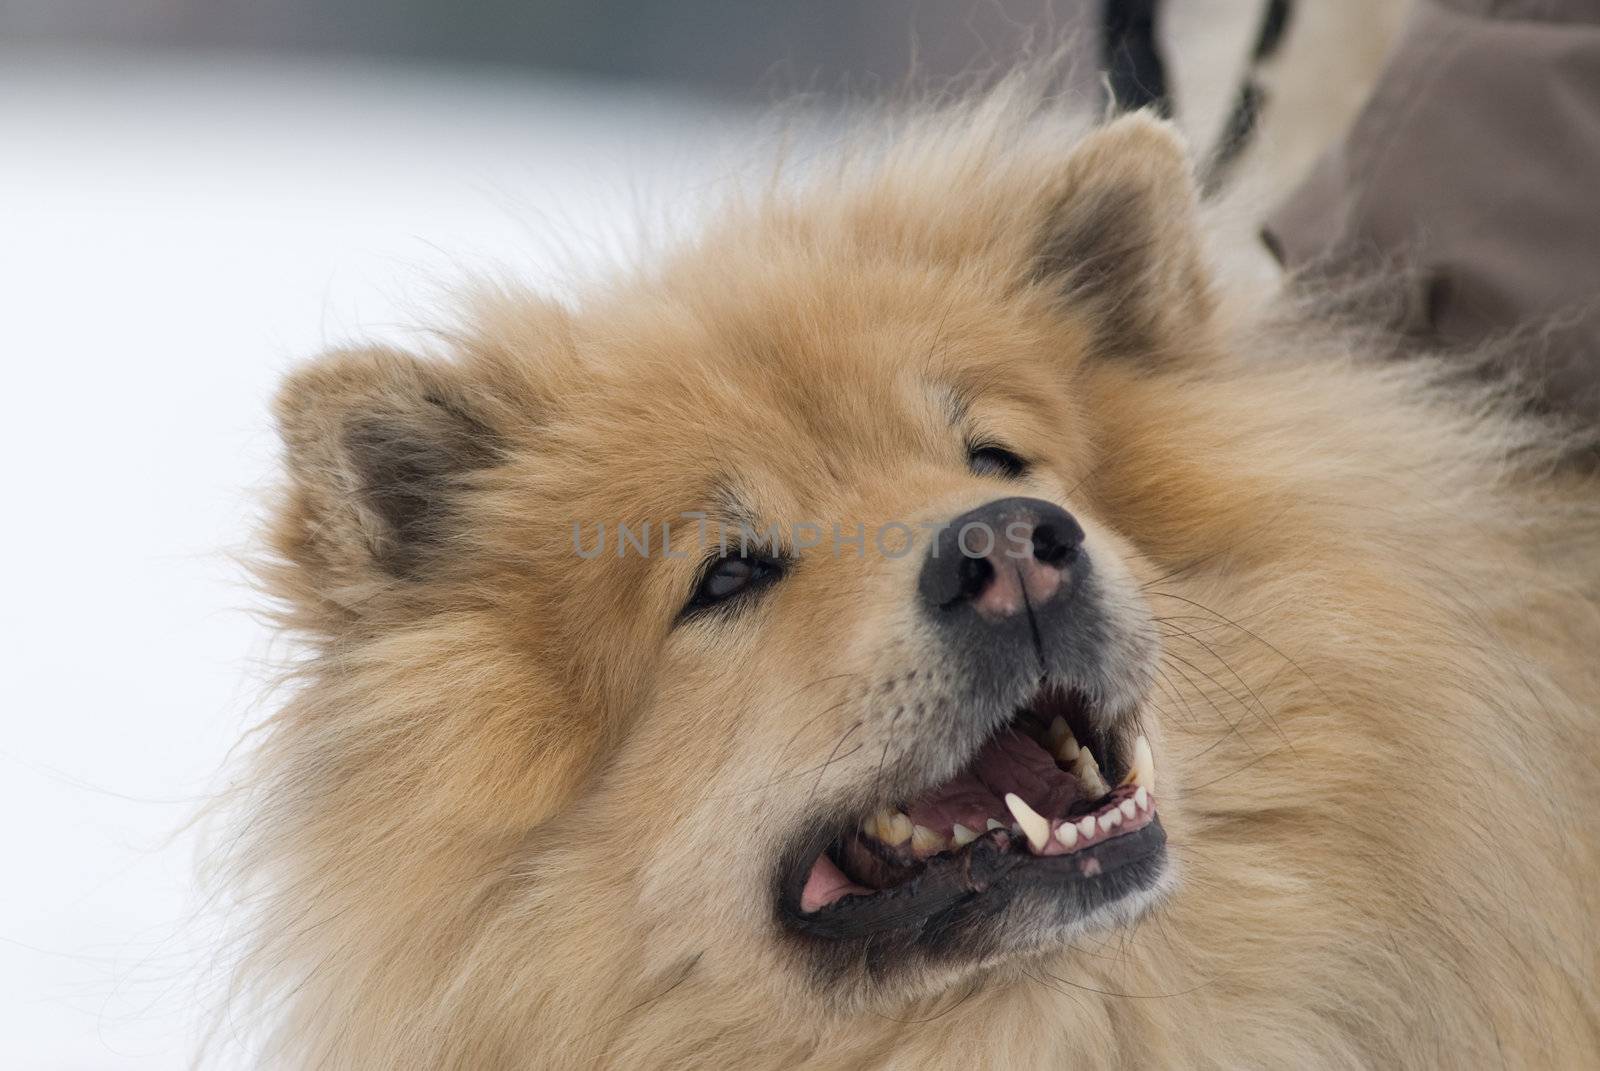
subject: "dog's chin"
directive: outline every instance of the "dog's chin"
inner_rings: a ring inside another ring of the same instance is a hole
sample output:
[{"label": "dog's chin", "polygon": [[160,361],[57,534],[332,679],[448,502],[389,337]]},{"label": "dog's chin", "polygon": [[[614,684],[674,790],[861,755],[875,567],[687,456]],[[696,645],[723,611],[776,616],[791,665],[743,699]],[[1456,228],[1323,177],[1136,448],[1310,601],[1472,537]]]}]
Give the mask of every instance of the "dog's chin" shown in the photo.
[{"label": "dog's chin", "polygon": [[902,805],[812,825],[794,838],[779,867],[776,895],[778,920],[831,985],[856,970],[880,989],[889,981],[984,966],[1065,946],[1088,932],[1132,923],[1157,900],[1171,879],[1165,833],[1156,809],[1154,763],[1147,740],[1131,731],[1129,717],[1104,717],[1081,692],[1047,683],[986,738],[956,776],[925,788]]}]

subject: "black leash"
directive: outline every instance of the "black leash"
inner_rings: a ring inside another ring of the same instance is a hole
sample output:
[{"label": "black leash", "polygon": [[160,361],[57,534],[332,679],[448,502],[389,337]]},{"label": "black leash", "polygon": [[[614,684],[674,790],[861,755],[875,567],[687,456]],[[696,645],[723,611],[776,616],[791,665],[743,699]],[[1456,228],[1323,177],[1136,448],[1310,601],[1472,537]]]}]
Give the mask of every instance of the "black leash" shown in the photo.
[{"label": "black leash", "polygon": [[1215,147],[1202,172],[1201,187],[1203,195],[1211,196],[1220,190],[1233,166],[1248,144],[1267,101],[1267,95],[1257,76],[1260,65],[1270,59],[1282,44],[1292,12],[1291,0],[1268,0],[1251,57],[1250,67],[1241,83],[1235,102]]},{"label": "black leash", "polygon": [[1156,36],[1156,21],[1160,0],[1104,0],[1101,24],[1101,61],[1107,73],[1112,102],[1118,112],[1150,108],[1165,117],[1172,113],[1164,66]]}]

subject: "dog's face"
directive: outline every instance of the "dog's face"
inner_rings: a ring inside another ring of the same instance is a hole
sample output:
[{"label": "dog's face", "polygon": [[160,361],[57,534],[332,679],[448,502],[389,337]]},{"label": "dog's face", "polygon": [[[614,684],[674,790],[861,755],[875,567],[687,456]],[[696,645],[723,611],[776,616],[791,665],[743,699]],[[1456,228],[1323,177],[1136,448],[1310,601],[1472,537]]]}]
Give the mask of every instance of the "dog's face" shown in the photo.
[{"label": "dog's face", "polygon": [[1138,117],[1108,126],[1058,167],[965,178],[951,160],[949,182],[862,191],[822,210],[768,209],[759,234],[732,225],[640,287],[571,313],[504,302],[459,341],[459,361],[429,364],[387,352],[340,355],[296,377],[280,405],[296,484],[277,542],[299,567],[295,592],[320,630],[375,649],[401,634],[445,636],[458,657],[421,659],[370,686],[450,696],[440,727],[391,727],[399,739],[425,736],[429,766],[407,806],[520,838],[532,872],[550,851],[566,853],[550,874],[610,858],[640,924],[756,950],[751,976],[774,968],[828,994],[912,992],[1136,918],[1171,878],[1155,778],[1161,733],[1146,705],[1158,646],[1125,519],[1093,492],[1109,441],[1107,399],[1150,367],[1204,347],[1208,304],[1193,237],[1186,161],[1163,127]]},{"label": "dog's face", "polygon": [[[584,421],[560,452],[576,460],[558,517],[573,606],[607,607],[614,618],[581,625],[571,657],[612,666],[652,666],[619,756],[670,771],[670,781],[616,775],[616,815],[667,814],[660,854],[710,886],[693,891],[698,900],[733,894],[725,910],[755,906],[832,976],[865,963],[879,976],[1051,946],[1107,919],[1131,917],[1161,880],[1166,862],[1140,714],[1156,641],[1122,544],[1080,493],[1090,452],[1081,401],[1073,396],[1072,339],[1022,337],[999,306],[932,323],[939,291],[875,280],[876,307],[834,319],[755,358],[696,326],[666,351],[696,354],[596,398],[597,409],[618,415],[598,434]],[[662,434],[663,412],[693,418]],[[648,408],[621,417],[630,397],[649,398]],[[820,278],[790,300],[815,302]],[[716,325],[740,314],[730,307],[707,319]],[[793,323],[796,308],[762,311]],[[1144,785],[1133,771],[1142,747]]]}]

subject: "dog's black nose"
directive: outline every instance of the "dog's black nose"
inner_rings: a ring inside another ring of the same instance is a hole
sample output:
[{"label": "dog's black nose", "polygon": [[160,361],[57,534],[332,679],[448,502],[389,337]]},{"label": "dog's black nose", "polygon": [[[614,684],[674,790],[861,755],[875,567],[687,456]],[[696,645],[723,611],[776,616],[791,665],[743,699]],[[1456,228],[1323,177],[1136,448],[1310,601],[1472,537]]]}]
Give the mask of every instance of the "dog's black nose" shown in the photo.
[{"label": "dog's black nose", "polygon": [[1064,509],[1040,499],[1016,497],[994,501],[957,517],[938,533],[918,580],[920,595],[928,608],[942,612],[968,606],[984,619],[997,620],[1013,616],[1030,607],[1037,610],[1068,595],[1073,588],[1084,535],[1082,528]]}]

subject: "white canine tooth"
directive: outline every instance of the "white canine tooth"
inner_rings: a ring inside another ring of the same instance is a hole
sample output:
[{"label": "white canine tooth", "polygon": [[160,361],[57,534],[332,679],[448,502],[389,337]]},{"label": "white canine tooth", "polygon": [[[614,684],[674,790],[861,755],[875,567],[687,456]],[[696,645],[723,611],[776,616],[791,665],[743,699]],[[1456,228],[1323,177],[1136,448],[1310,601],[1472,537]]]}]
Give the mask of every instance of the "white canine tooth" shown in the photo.
[{"label": "white canine tooth", "polygon": [[1145,787],[1141,785],[1136,791],[1133,797],[1133,801],[1140,810],[1145,810],[1149,808],[1150,800],[1149,794]]},{"label": "white canine tooth", "polygon": [[1036,852],[1041,850],[1048,844],[1050,836],[1049,822],[1035,811],[1015,793],[1007,793],[1003,800],[1028,839],[1030,845]]},{"label": "white canine tooth", "polygon": [[1102,832],[1107,832],[1115,826],[1120,824],[1121,820],[1121,816],[1119,812],[1113,809],[1104,813],[1099,816],[1098,823]]},{"label": "white canine tooth", "polygon": [[978,833],[957,822],[952,828],[952,841],[956,847],[963,847],[977,839]]},{"label": "white canine tooth", "polygon": [[1045,737],[1046,746],[1053,756],[1064,761],[1071,762],[1078,753],[1079,745],[1064,719],[1058,715],[1053,721]]},{"label": "white canine tooth", "polygon": [[1140,785],[1147,789],[1150,793],[1154,793],[1156,787],[1153,757],[1146,737],[1141,734],[1135,741],[1133,758],[1130,770],[1123,783]]},{"label": "white canine tooth", "polygon": [[1072,772],[1093,797],[1103,796],[1109,789],[1090,750],[1085,746],[1081,746]]},{"label": "white canine tooth", "polygon": [[998,820],[991,818],[986,820],[986,831],[991,831],[1005,828],[1005,824]]},{"label": "white canine tooth", "polygon": [[1075,824],[1069,822],[1061,825],[1056,832],[1057,839],[1068,848],[1072,848],[1076,846],[1080,836],[1079,832]]},{"label": "white canine tooth", "polygon": [[1064,719],[1058,715],[1053,719],[1044,736],[1044,742],[1049,749],[1054,750],[1065,734],[1070,731]]},{"label": "white canine tooth", "polygon": [[947,846],[945,838],[938,832],[918,824],[914,825],[911,838],[913,850],[920,852],[936,852],[944,850]]},{"label": "white canine tooth", "polygon": [[1093,815],[1089,815],[1084,817],[1075,824],[1081,836],[1085,838],[1093,836],[1096,828],[1096,822]]},{"label": "white canine tooth", "polygon": [[1136,803],[1131,799],[1125,799],[1119,806],[1119,810],[1124,818],[1130,820],[1136,817],[1138,810]]}]

